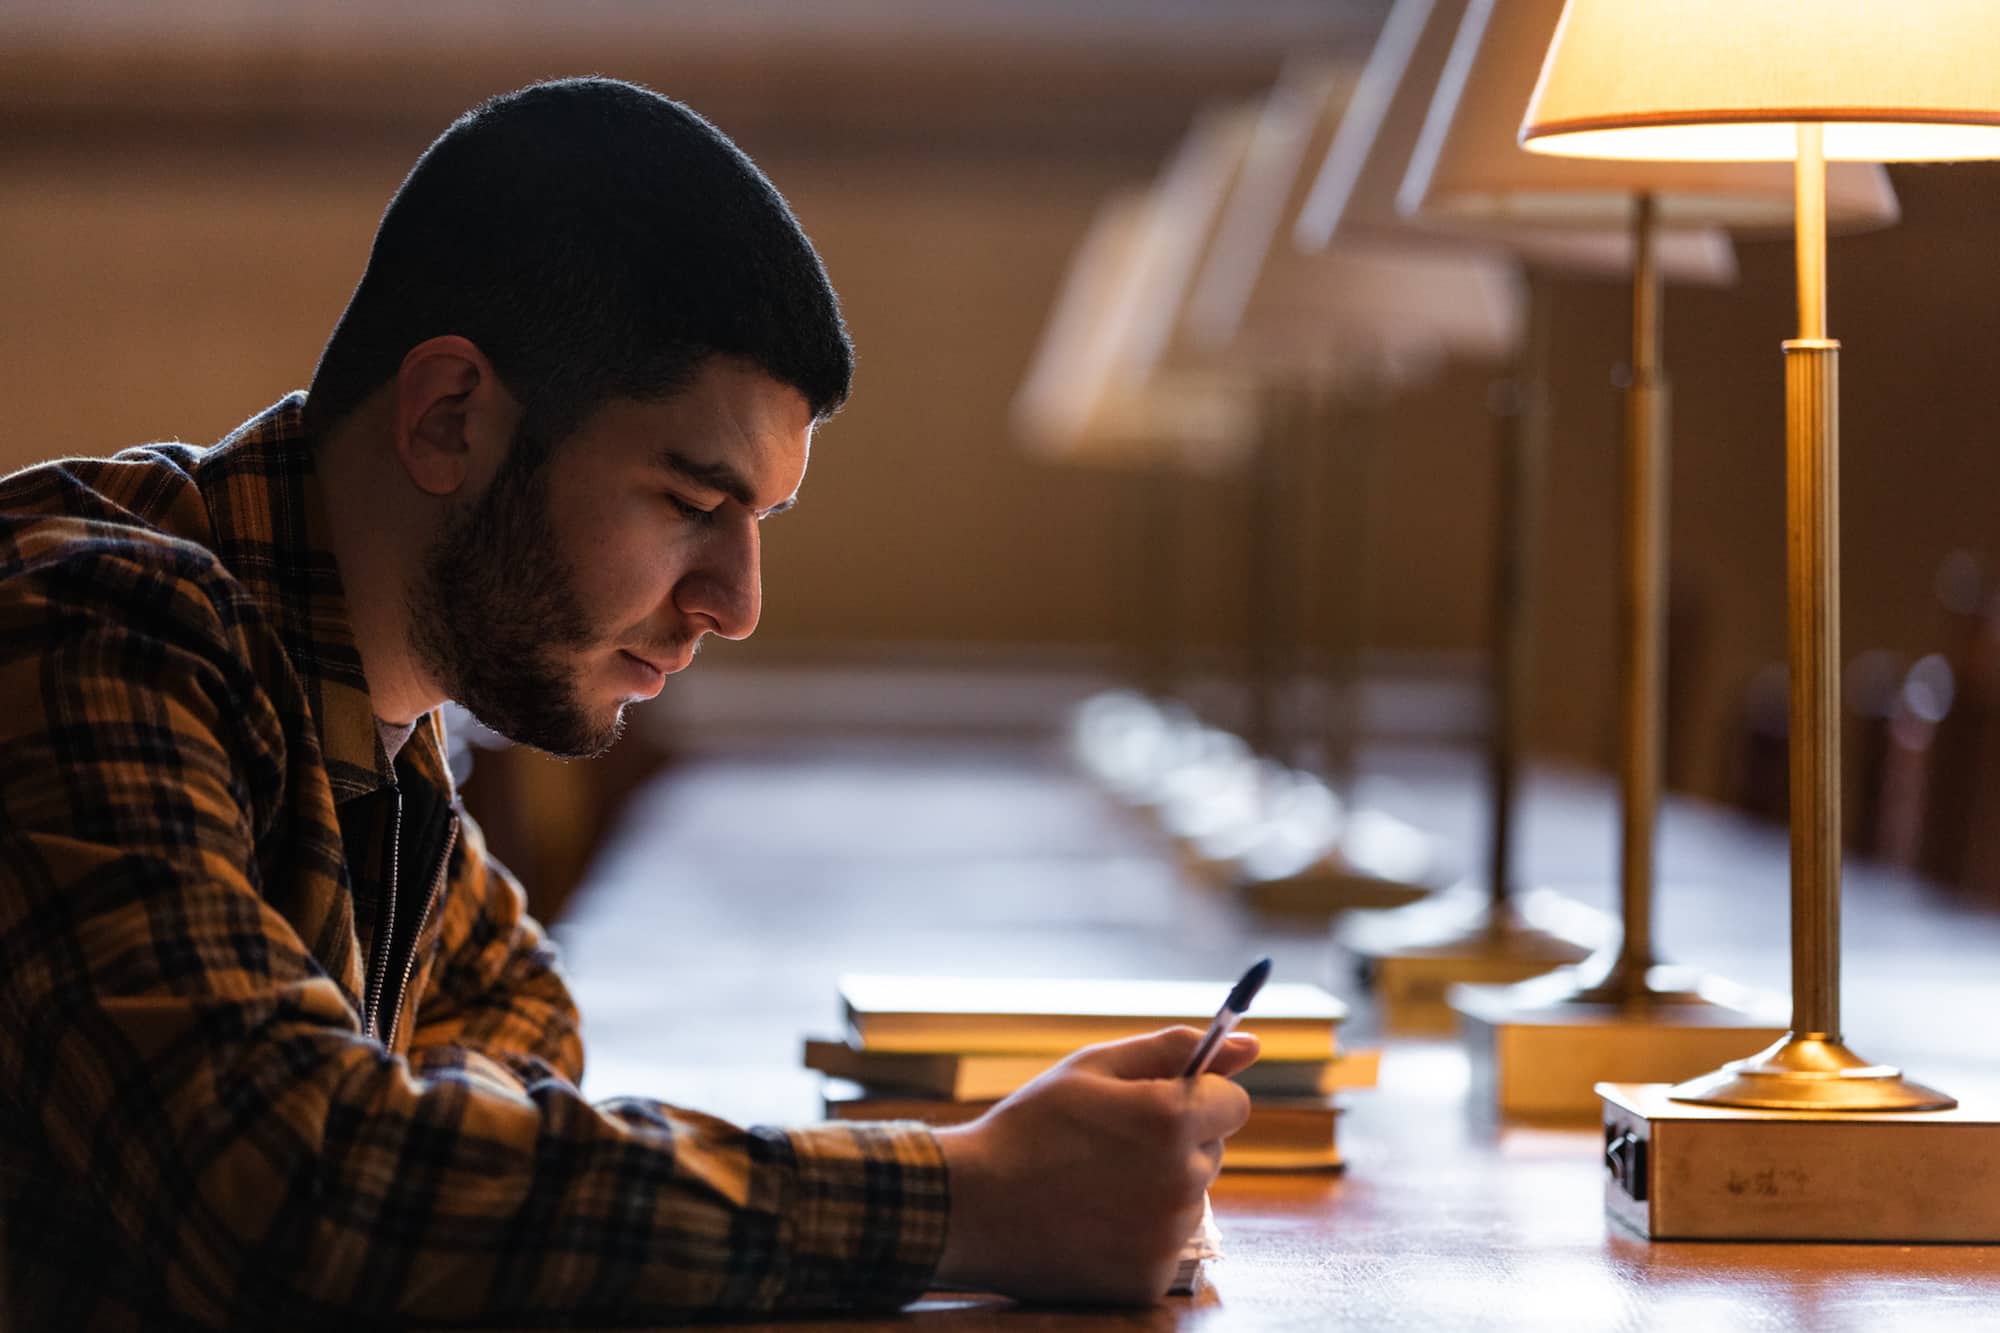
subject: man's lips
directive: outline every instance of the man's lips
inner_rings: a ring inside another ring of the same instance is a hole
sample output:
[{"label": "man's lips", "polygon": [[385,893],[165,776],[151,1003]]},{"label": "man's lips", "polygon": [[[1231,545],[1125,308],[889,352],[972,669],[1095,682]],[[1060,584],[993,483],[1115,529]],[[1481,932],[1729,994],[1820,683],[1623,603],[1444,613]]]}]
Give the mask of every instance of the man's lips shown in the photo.
[{"label": "man's lips", "polygon": [[627,650],[621,650],[624,654],[640,664],[661,675],[668,675],[676,673],[688,666],[693,654],[676,652],[669,655],[661,654],[656,650],[643,654]]},{"label": "man's lips", "polygon": [[628,650],[620,650],[642,665],[660,674],[667,674],[667,668],[651,658]]}]

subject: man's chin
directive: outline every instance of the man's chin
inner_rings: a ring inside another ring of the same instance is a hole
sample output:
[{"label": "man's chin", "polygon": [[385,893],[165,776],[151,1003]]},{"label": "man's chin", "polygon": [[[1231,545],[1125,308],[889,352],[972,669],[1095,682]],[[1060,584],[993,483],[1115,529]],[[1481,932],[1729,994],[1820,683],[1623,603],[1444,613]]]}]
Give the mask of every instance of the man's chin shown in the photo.
[{"label": "man's chin", "polygon": [[468,706],[475,718],[492,731],[513,743],[552,757],[566,760],[596,758],[608,752],[622,736],[626,722],[624,702],[613,705],[607,718],[587,717],[578,712],[560,718],[550,717],[526,718],[500,726]]},{"label": "man's chin", "polygon": [[608,753],[622,736],[626,725],[626,703],[616,704],[608,722],[594,725],[589,731],[575,731],[550,740],[554,743],[544,744],[531,740],[523,742],[531,747],[558,759],[593,759]]}]

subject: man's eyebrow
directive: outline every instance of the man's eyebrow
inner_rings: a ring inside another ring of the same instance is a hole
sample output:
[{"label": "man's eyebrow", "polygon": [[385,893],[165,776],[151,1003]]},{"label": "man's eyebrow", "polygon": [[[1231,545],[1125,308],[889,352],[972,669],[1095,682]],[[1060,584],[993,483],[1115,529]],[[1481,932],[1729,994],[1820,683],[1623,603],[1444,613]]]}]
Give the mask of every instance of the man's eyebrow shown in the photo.
[{"label": "man's eyebrow", "polygon": [[[708,489],[718,491],[746,508],[755,509],[754,496],[748,483],[734,467],[723,461],[705,461],[691,458],[670,446],[661,445],[654,448],[652,456],[656,466],[683,476]],[[790,510],[798,502],[795,495],[780,503],[760,512],[759,517],[768,517]]]},{"label": "man's eyebrow", "polygon": [[676,473],[708,489],[718,491],[746,507],[752,507],[753,498],[746,480],[727,462],[695,460],[669,446],[661,445],[653,449],[653,460],[656,466]]}]

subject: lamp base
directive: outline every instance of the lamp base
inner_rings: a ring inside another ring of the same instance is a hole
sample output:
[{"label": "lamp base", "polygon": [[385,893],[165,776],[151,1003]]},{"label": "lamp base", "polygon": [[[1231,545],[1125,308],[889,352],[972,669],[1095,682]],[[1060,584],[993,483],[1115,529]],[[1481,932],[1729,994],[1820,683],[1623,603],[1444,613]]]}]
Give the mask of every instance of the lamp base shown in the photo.
[{"label": "lamp base", "polygon": [[1354,864],[1337,850],[1298,870],[1262,878],[1240,862],[1233,865],[1235,885],[1246,903],[1257,912],[1272,915],[1323,919],[1351,911],[1376,911],[1400,908],[1430,898],[1438,889],[1434,883],[1384,875]]},{"label": "lamp base", "polygon": [[1320,921],[1348,912],[1396,910],[1436,895],[1435,884],[1387,877],[1352,865],[1335,849],[1295,867],[1265,868],[1271,872],[1262,877],[1251,872],[1240,857],[1211,857],[1190,841],[1174,840],[1175,861],[1184,875],[1209,889],[1234,895],[1258,913]]},{"label": "lamp base", "polygon": [[2000,1108],[1885,1113],[1772,1111],[1693,1105],[1671,1099],[1667,1084],[1604,1084],[1597,1086],[1603,1109],[1607,1215],[1644,1238],[1662,1240],[2000,1243]]},{"label": "lamp base", "polygon": [[1230,859],[1208,863],[1208,873],[1239,893],[1250,907],[1265,914],[1322,919],[1350,911],[1380,911],[1402,908],[1433,897],[1445,882],[1443,849],[1436,838],[1383,811],[1363,808],[1348,810],[1339,822],[1337,838],[1331,843],[1308,836],[1267,836]]},{"label": "lamp base", "polygon": [[1726,989],[1688,968],[1649,968],[1651,986],[1612,1002],[1600,996],[1601,987],[1582,984],[1591,972],[1587,963],[1508,986],[1452,986],[1448,1003],[1457,1014],[1472,1072],[1473,1096],[1487,1100],[1502,1116],[1554,1120],[1591,1120],[1601,1113],[1596,1083],[1685,1078],[1784,1035],[1787,1013],[1775,998],[1727,1004],[1704,994]]},{"label": "lamp base", "polygon": [[1787,1034],[1767,1049],[1675,1086],[1669,1095],[1678,1103],[1774,1110],[1852,1112],[1904,1112],[1944,1110],[1958,1105],[1955,1098],[1903,1078],[1896,1067],[1869,1063],[1837,1041],[1816,1037],[1797,1037]]},{"label": "lamp base", "polygon": [[1396,1035],[1442,1035],[1455,1031],[1459,1017],[1446,1000],[1449,989],[1458,983],[1504,984],[1521,981],[1585,959],[1604,941],[1610,923],[1601,913],[1546,889],[1533,890],[1496,906],[1485,892],[1468,886],[1393,912],[1363,914],[1340,924],[1334,939],[1356,956],[1364,976],[1371,980],[1384,1031]]}]

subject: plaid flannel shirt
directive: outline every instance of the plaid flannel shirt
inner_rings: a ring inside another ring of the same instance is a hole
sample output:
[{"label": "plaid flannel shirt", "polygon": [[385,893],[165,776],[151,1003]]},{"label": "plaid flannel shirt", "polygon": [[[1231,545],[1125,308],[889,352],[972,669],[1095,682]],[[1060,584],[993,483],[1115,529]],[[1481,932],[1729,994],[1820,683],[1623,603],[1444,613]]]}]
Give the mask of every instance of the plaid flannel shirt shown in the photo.
[{"label": "plaid flannel shirt", "polygon": [[433,714],[390,764],[381,746],[324,526],[300,395],[288,397],[207,451],[175,443],[41,465],[0,480],[0,1327],[351,1327],[356,1320],[650,1321],[697,1309],[900,1305],[922,1289],[942,1249],[948,1185],[935,1140],[914,1125],[748,1129],[634,1098],[590,1106],[575,1089],[583,1061],[573,1007],[520,892],[455,803]]}]

